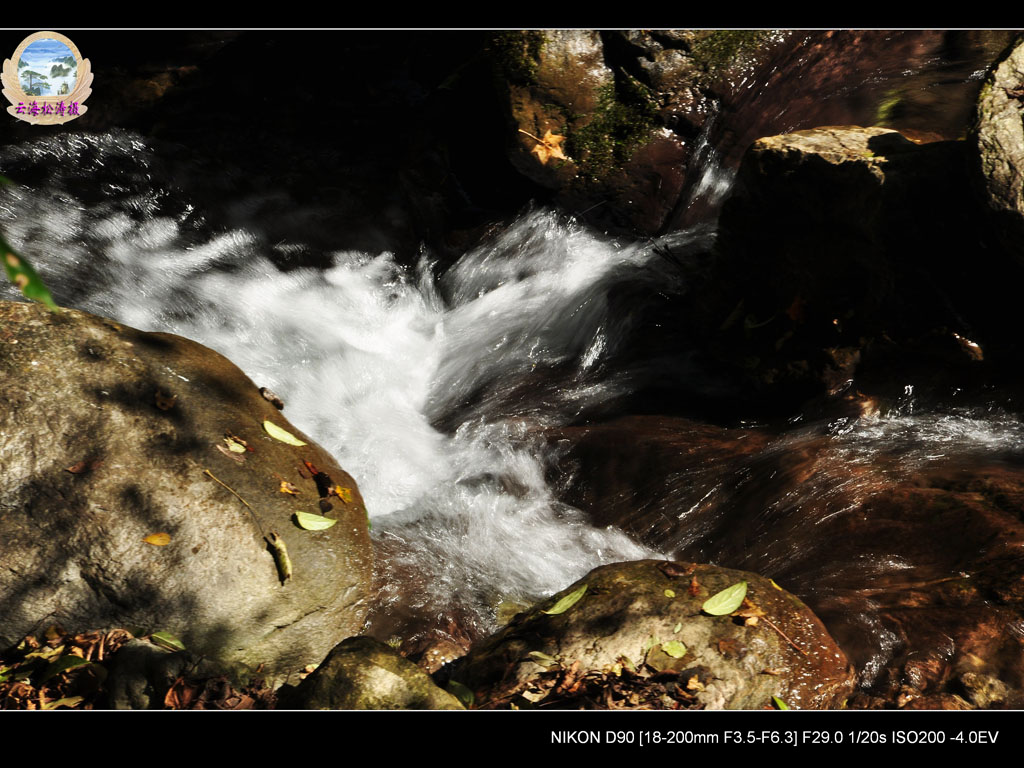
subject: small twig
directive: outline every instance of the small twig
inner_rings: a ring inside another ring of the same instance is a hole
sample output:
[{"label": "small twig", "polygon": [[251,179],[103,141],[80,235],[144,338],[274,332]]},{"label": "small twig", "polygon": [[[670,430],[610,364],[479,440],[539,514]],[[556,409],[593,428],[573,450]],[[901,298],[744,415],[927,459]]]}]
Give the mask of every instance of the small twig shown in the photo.
[{"label": "small twig", "polygon": [[210,477],[240,500],[249,510],[261,533],[265,538],[266,536],[258,519],[255,514],[254,510],[249,503],[244,500],[236,491],[212,474],[207,468],[204,473]]},{"label": "small twig", "polygon": [[550,146],[548,142],[520,128],[519,132],[524,134],[533,139],[539,143],[546,146]]},{"label": "small twig", "polygon": [[806,657],[809,658],[809,654],[806,652],[784,633],[781,629],[765,616],[759,618],[761,618],[779,634],[791,645],[799,652]]}]

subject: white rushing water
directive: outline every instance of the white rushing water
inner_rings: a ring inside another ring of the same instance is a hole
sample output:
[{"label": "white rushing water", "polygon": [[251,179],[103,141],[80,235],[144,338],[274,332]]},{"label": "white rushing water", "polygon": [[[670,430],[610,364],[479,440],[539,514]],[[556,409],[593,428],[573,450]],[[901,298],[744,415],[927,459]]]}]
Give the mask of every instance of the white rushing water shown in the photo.
[{"label": "white rushing water", "polygon": [[[529,428],[562,421],[623,392],[624,381],[602,370],[602,362],[618,341],[614,319],[607,315],[607,292],[625,270],[644,270],[650,252],[616,246],[549,212],[530,212],[493,241],[467,254],[439,281],[425,258],[415,272],[398,266],[390,254],[332,253],[329,268],[278,269],[274,262],[303,247],[300,242],[269,244],[247,229],[213,232],[185,200],[176,199],[167,179],[158,178],[151,151],[132,134],[114,133],[101,136],[67,136],[7,150],[53,168],[45,187],[9,189],[0,208],[0,226],[37,267],[61,304],[112,317],[140,329],[177,333],[210,346],[229,357],[257,383],[272,388],[286,400],[285,416],[326,448],[359,482],[378,537],[404,541],[405,564],[418,574],[422,604],[458,603],[485,629],[498,602],[532,600],[562,588],[599,564],[654,555],[616,530],[595,530],[578,512],[556,502],[545,482],[539,442]],[[82,178],[105,190],[101,201],[83,201],[73,190]]]}]

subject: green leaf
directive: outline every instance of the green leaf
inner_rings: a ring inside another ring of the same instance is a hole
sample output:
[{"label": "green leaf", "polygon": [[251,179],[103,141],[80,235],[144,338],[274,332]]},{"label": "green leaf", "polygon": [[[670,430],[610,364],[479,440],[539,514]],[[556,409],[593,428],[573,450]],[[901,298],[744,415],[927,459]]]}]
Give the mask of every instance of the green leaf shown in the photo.
[{"label": "green leaf", "polygon": [[564,613],[578,602],[583,596],[587,589],[587,585],[585,584],[557,601],[551,609],[541,611],[542,613],[550,615],[558,615]]},{"label": "green leaf", "polygon": [[682,622],[678,622],[675,626],[673,630],[673,633],[677,633],[681,630],[682,626]]},{"label": "green leaf", "polygon": [[6,274],[11,283],[18,287],[26,298],[42,303],[55,312],[59,312],[59,307],[55,304],[49,291],[40,277],[25,258],[17,254],[4,238],[0,237],[0,258],[2,258]]},{"label": "green leaf", "polygon": [[73,708],[79,704],[85,699],[81,696],[74,696],[72,697],[65,697],[52,702],[48,702],[42,705],[41,710],[51,710],[63,706],[70,708]]},{"label": "green leaf", "polygon": [[72,655],[64,655],[51,662],[47,667],[42,678],[42,683],[61,673],[78,667],[91,664],[92,662],[80,657]]},{"label": "green leaf", "polygon": [[163,648],[174,651],[184,651],[186,646],[175,636],[170,633],[161,631],[150,634],[150,639],[153,643]]},{"label": "green leaf", "polygon": [[687,653],[687,649],[685,645],[678,641],[671,641],[662,644],[661,647],[663,652],[672,657],[677,659],[682,657]]},{"label": "green leaf", "polygon": [[716,616],[731,614],[741,606],[747,591],[747,581],[742,581],[719,592],[703,603],[702,610],[706,613]]},{"label": "green leaf", "polygon": [[472,706],[475,699],[474,693],[465,685],[455,680],[449,680],[446,689],[453,695],[468,709]]},{"label": "green leaf", "polygon": [[553,666],[560,665],[560,662],[555,658],[543,652],[537,651],[531,651],[528,655],[534,659],[534,661],[542,666],[548,667]]},{"label": "green leaf", "polygon": [[673,590],[669,589],[665,589],[664,594],[666,597],[673,598],[677,595],[676,594]]},{"label": "green leaf", "polygon": [[306,530],[316,531],[321,530],[325,530],[336,524],[338,520],[311,513],[297,511],[294,516],[298,526]]},{"label": "green leaf", "polygon": [[790,708],[783,700],[776,696],[772,696],[772,700],[775,706],[779,710],[790,710]]},{"label": "green leaf", "polygon": [[263,420],[263,427],[270,436],[282,442],[295,446],[304,446],[308,444],[298,439],[285,430],[279,427],[268,420]]}]

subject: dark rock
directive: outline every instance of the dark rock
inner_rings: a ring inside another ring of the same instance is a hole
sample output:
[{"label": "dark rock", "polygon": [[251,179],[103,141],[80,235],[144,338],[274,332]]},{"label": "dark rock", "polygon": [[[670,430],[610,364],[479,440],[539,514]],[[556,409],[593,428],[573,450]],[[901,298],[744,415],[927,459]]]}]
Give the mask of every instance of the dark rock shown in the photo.
[{"label": "dark rock", "polygon": [[[342,637],[360,629],[366,614],[372,573],[372,555],[363,503],[353,480],[327,454],[287,422],[241,371],[218,353],[178,336],[140,331],[71,309],[55,314],[36,304],[4,303],[0,305],[0,366],[6,384],[0,396],[0,461],[5,469],[0,495],[0,537],[4,542],[4,568],[0,576],[0,644],[7,647],[46,622],[84,630],[117,625],[169,631],[182,639],[189,650],[251,666],[263,664],[268,679],[317,661]],[[353,492],[353,501],[334,510],[339,524],[319,533],[301,530],[290,519],[297,510],[309,510],[317,492],[312,481],[299,475],[303,461],[311,461]],[[274,531],[285,541],[295,575],[283,585],[264,536]],[[309,443],[299,448],[271,438],[261,427],[266,418]],[[245,441],[251,450],[233,453],[224,441],[226,434]],[[169,533],[171,543],[159,547],[142,540],[153,533]],[[301,489],[299,497],[278,492],[283,477]]]},{"label": "dark rock", "polygon": [[436,685],[427,673],[386,645],[367,637],[351,637],[336,646],[318,668],[303,681],[282,705],[287,708],[364,710],[368,709],[455,710],[464,708],[454,696]]},{"label": "dark rock", "polygon": [[[492,637],[475,645],[455,667],[451,678],[471,688],[479,708],[530,707],[759,709],[771,705],[775,695],[794,708],[838,708],[853,688],[853,673],[844,655],[808,607],[761,576],[713,566],[652,560],[603,566],[518,618]],[[746,606],[764,611],[759,620],[703,614],[701,606],[709,597],[741,581],[748,582]],[[547,615],[558,600],[586,585],[584,596],[561,614]]]},{"label": "dark rock", "polygon": [[142,639],[133,639],[118,650],[109,666],[109,673],[105,686],[107,693],[107,708],[120,710],[143,709],[165,709],[165,696],[179,677],[212,677],[223,673],[223,667],[214,661],[200,657],[186,650],[173,652]]},{"label": "dark rock", "polygon": [[792,406],[818,394],[839,394],[852,381],[874,365],[878,382],[926,379],[937,370],[944,384],[962,387],[987,374],[989,365],[1012,365],[1016,341],[998,308],[1009,299],[1004,281],[980,283],[976,276],[986,270],[1005,274],[1012,266],[997,253],[978,248],[978,225],[968,183],[966,149],[962,141],[918,145],[887,129],[846,126],[815,129],[761,139],[752,146],[741,165],[734,194],[725,205],[720,222],[721,259],[696,291],[690,318],[700,329],[708,354],[748,381],[752,393],[773,392]]},{"label": "dark rock", "polygon": [[856,426],[848,416],[834,423],[849,423],[850,435],[796,429],[774,438],[765,429],[724,429],[666,417],[628,417],[603,425],[563,428],[549,432],[559,458],[552,473],[571,478],[561,489],[561,498],[583,509],[599,525],[617,525],[641,542],[681,559],[707,561],[768,575],[808,604],[855,665],[865,697],[859,706],[892,705],[931,695],[955,694],[982,708],[1019,702],[1024,688],[1024,666],[1019,629],[1024,621],[1024,466],[1010,452],[960,435],[987,427],[951,417],[925,416],[915,420],[866,419]]}]

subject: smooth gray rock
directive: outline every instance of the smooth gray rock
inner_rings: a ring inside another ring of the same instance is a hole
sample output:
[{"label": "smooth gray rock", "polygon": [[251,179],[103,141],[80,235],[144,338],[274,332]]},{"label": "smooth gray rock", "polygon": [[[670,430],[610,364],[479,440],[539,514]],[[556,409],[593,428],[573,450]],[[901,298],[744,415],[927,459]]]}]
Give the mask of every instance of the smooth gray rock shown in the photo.
[{"label": "smooth gray rock", "polygon": [[[138,331],[112,321],[69,309],[55,315],[36,303],[0,303],[0,538],[3,553],[0,574],[0,646],[11,645],[44,624],[57,623],[77,631],[122,626],[175,633],[191,651],[250,666],[264,665],[261,675],[270,680],[320,660],[341,639],[362,628],[371,588],[372,556],[364,505],[353,480],[321,449],[289,423],[238,368],[216,352],[178,336]],[[353,503],[333,505],[338,523],[326,531],[305,531],[292,522],[295,511],[318,512],[315,481],[298,473],[307,460],[338,484],[352,489]],[[274,531],[285,541],[295,575],[283,584],[264,535]],[[309,444],[298,448],[271,438],[261,426],[266,418]],[[254,450],[233,454],[223,441],[228,432],[246,441]],[[155,532],[171,536],[167,546],[155,546],[142,540]],[[279,492],[282,478],[299,487],[299,496]]]}]

